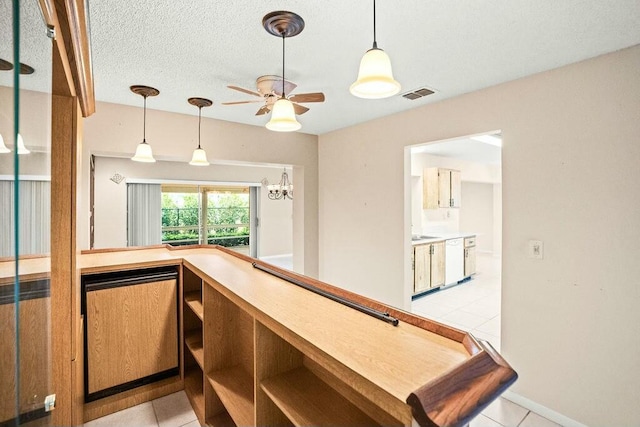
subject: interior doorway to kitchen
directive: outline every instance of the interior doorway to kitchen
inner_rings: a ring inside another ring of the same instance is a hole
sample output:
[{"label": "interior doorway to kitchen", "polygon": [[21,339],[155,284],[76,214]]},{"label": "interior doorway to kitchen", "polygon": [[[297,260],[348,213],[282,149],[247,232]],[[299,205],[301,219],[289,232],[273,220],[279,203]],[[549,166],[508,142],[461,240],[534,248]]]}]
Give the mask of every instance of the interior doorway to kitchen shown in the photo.
[{"label": "interior doorway to kitchen", "polygon": [[[495,348],[500,349],[502,224],[502,136],[498,130],[483,134],[427,143],[410,147],[410,190],[404,194],[410,194],[411,244],[412,312],[472,333],[476,337],[489,341]],[[446,249],[459,242],[465,246],[459,252]],[[437,240],[442,241],[442,255],[438,255]],[[436,250],[424,251],[425,245],[433,244]],[[462,277],[457,273],[461,263],[464,267]],[[425,257],[428,252],[434,253]]]}]

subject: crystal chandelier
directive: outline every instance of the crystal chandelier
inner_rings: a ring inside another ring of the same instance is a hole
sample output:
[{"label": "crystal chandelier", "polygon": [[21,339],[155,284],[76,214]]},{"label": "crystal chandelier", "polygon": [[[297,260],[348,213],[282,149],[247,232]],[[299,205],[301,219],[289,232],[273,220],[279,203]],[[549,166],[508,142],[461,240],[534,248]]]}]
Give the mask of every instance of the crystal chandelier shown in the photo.
[{"label": "crystal chandelier", "polygon": [[293,200],[293,184],[289,180],[288,173],[287,175],[286,168],[283,172],[280,182],[277,184],[272,184],[267,186],[269,192],[267,197],[272,200],[287,199]]}]

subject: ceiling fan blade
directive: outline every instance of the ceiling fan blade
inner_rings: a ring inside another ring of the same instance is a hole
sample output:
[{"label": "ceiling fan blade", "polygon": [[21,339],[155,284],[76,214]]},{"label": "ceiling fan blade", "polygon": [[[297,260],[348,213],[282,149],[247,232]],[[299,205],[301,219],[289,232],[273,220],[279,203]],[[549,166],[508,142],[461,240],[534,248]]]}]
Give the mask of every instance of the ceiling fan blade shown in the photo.
[{"label": "ceiling fan blade", "polygon": [[310,102],[325,102],[325,95],[321,92],[317,92],[315,93],[310,93],[298,94],[294,95],[289,98],[292,102],[297,102],[301,103]]},{"label": "ceiling fan blade", "polygon": [[293,103],[294,110],[296,115],[300,115],[305,113],[310,109],[306,107],[295,103]]},{"label": "ceiling fan blade", "polygon": [[262,98],[264,96],[256,92],[246,89],[236,86],[232,85],[228,85],[227,87],[234,90],[242,92],[248,94],[260,97]]},{"label": "ceiling fan blade", "polygon": [[243,101],[227,102],[223,102],[220,104],[225,105],[231,105],[246,104],[251,103],[264,102],[261,100],[249,100],[247,101]]},{"label": "ceiling fan blade", "polygon": [[257,111],[256,116],[267,114],[270,110],[268,107],[269,106],[264,105]]}]

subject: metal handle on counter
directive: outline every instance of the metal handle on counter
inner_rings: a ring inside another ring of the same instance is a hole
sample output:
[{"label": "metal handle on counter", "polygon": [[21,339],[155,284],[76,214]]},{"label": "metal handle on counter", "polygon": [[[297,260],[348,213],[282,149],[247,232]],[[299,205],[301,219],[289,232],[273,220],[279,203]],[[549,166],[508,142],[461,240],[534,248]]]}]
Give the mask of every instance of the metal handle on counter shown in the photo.
[{"label": "metal handle on counter", "polygon": [[378,319],[396,326],[399,324],[399,320],[389,315],[389,313],[376,310],[358,303],[341,297],[316,287],[309,285],[289,276],[261,265],[254,262],[252,263],[253,267],[258,269],[298,286],[317,294],[354,309]]}]

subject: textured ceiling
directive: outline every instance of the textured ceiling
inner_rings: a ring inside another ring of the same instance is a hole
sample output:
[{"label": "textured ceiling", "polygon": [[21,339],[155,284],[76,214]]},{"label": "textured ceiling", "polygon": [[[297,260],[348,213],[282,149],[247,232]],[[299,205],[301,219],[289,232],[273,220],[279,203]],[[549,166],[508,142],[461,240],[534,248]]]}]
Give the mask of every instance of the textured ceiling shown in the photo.
[{"label": "textured ceiling", "polygon": [[[267,74],[282,74],[281,41],[264,30],[261,23],[263,15],[275,10],[288,10],[301,14],[306,24],[304,31],[286,42],[286,77],[298,85],[294,93],[323,91],[327,97],[324,104],[306,104],[312,110],[299,117],[304,133],[320,134],[571,63],[640,43],[640,0],[429,0],[377,1],[377,44],[391,56],[395,78],[402,84],[402,93],[425,86],[437,93],[413,102],[398,96],[383,100],[364,100],[351,96],[347,88],[355,80],[360,59],[372,42],[372,4],[370,0],[346,1],[284,0],[280,1],[224,0],[159,1],[155,0],[89,0],[96,99],[103,101],[140,106],[143,100],[129,91],[130,84],[146,84],[160,89],[160,96],[148,99],[148,108],[197,115],[197,108],[187,103],[189,97],[205,97],[214,100],[214,106],[203,110],[203,116],[261,126],[268,120],[268,116],[254,116],[259,104],[224,106],[220,102],[252,99],[252,97],[226,88],[229,83],[255,90],[255,78]],[[37,68],[40,43],[24,43],[24,58]],[[36,89],[41,83],[34,74],[24,86]]]}]

